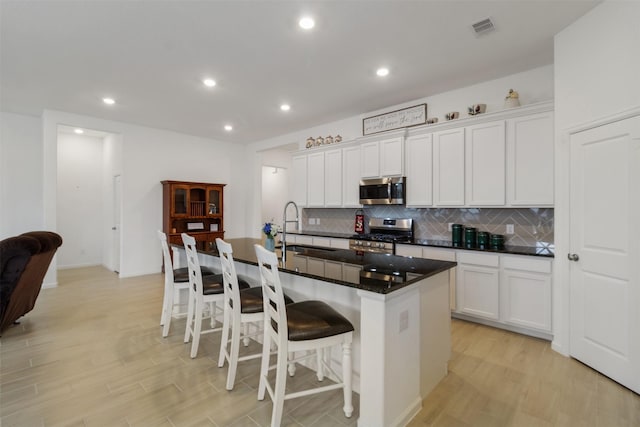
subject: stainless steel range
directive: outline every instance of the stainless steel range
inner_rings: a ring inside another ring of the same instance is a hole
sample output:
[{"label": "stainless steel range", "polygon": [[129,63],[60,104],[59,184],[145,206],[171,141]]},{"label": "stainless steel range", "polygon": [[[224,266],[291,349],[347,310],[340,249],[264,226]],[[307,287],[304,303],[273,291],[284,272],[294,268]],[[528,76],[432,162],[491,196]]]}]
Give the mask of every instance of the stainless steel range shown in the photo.
[{"label": "stainless steel range", "polygon": [[365,252],[392,254],[394,253],[395,243],[410,242],[413,238],[413,219],[382,218],[371,218],[369,221],[369,234],[352,235],[349,244],[350,249]]}]

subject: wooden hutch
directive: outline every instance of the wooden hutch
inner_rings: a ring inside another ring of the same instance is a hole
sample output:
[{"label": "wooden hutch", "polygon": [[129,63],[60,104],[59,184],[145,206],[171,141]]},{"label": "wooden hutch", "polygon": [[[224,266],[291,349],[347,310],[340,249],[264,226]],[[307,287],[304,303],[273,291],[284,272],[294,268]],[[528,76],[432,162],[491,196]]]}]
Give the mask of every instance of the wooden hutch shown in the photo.
[{"label": "wooden hutch", "polygon": [[223,191],[225,184],[218,184],[175,181],[162,181],[163,189],[163,230],[167,236],[168,242],[179,245],[183,244],[181,233],[186,233],[195,238],[199,249],[209,249],[215,245],[215,238],[224,238],[223,201]]}]

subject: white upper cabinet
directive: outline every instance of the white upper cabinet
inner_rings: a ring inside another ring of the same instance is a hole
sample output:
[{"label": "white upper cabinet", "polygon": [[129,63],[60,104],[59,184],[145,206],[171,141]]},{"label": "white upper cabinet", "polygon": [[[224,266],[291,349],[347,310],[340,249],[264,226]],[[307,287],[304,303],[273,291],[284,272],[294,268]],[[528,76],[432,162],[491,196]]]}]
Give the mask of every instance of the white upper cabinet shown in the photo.
[{"label": "white upper cabinet", "polygon": [[379,141],[363,143],[360,147],[361,151],[361,178],[375,178],[380,176],[380,166]]},{"label": "white upper cabinet", "polygon": [[342,189],[342,202],[344,207],[360,207],[359,198],[359,186],[361,175],[361,147],[356,145],[342,149]]},{"label": "white upper cabinet", "polygon": [[409,137],[406,141],[406,173],[408,184],[406,192],[406,205],[415,207],[430,206],[433,204],[432,188],[433,184],[432,174],[433,154],[433,137],[430,133],[421,135]]},{"label": "white upper cabinet", "polygon": [[342,207],[342,149],[335,149],[325,152],[324,163],[324,205],[327,207]]},{"label": "white upper cabinet", "polygon": [[[465,206],[465,128],[457,128],[449,130],[433,133],[433,189],[434,205],[439,206]],[[409,180],[409,187],[411,183]]]},{"label": "white upper cabinet", "polygon": [[368,142],[361,144],[361,178],[374,178],[392,176],[403,176],[404,167],[404,137],[394,137],[378,141]]},{"label": "white upper cabinet", "polygon": [[309,154],[307,162],[307,207],[323,207],[325,202],[324,200],[325,176],[325,152],[319,152],[317,153]]},{"label": "white upper cabinet", "polygon": [[515,118],[507,120],[507,203],[512,206],[552,206],[554,202],[554,137],[553,112]]},{"label": "white upper cabinet", "polygon": [[501,120],[466,127],[465,140],[465,198],[467,206],[505,206],[506,154],[505,122]]},{"label": "white upper cabinet", "polygon": [[307,204],[307,155],[298,155],[292,157],[292,198],[299,207],[305,207]]}]

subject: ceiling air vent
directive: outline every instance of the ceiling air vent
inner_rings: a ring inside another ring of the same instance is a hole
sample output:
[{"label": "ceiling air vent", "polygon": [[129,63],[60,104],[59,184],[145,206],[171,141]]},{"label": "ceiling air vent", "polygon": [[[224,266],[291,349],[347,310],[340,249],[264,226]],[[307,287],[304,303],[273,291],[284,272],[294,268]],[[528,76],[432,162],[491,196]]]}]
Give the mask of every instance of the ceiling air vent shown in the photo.
[{"label": "ceiling air vent", "polygon": [[495,28],[493,23],[490,18],[486,18],[486,19],[480,21],[476,23],[472,24],[472,26],[476,35],[483,35],[493,31]]}]

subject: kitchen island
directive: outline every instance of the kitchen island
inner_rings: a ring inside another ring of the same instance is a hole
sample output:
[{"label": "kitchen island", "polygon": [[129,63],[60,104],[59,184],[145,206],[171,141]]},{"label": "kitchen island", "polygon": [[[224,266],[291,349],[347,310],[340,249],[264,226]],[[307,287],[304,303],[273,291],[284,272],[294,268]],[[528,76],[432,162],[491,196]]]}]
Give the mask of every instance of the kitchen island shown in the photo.
[{"label": "kitchen island", "polygon": [[[404,425],[420,411],[424,398],[446,374],[451,351],[449,297],[449,271],[457,263],[350,251],[291,246],[287,250],[287,264],[280,269],[282,285],[295,301],[318,299],[329,303],[351,321],[355,327],[353,347],[353,389],[360,394],[359,426],[367,427]],[[253,244],[262,242],[257,239],[228,239],[234,251],[238,274],[251,278],[257,286],[259,274]],[[216,250],[200,250],[202,265],[220,268]],[[174,245],[175,261],[179,266],[181,248]],[[331,354],[332,363],[338,363],[341,359],[338,350]]]}]

